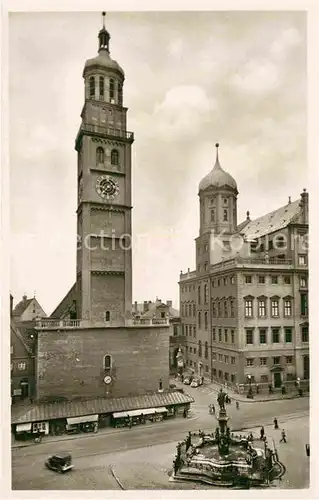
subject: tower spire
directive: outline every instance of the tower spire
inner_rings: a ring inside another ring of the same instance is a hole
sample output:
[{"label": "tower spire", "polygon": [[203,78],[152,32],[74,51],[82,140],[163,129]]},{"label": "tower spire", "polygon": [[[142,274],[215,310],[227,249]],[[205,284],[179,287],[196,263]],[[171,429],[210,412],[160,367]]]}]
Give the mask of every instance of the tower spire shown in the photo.
[{"label": "tower spire", "polygon": [[219,143],[217,143],[215,144],[216,150],[216,163],[219,162],[219,154],[218,156]]},{"label": "tower spire", "polygon": [[106,13],[104,10],[102,13],[102,24],[103,24],[102,28],[99,32],[98,36],[99,40],[99,52],[103,49],[107,50],[108,53],[109,51],[109,44],[110,36],[108,32],[105,27],[105,19]]}]

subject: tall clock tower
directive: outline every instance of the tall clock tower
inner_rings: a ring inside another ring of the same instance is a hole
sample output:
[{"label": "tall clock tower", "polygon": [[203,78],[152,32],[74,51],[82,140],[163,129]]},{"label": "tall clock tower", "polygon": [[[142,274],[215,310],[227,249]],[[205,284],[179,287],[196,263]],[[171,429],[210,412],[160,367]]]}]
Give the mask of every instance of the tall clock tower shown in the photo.
[{"label": "tall clock tower", "polygon": [[82,121],[76,140],[75,148],[78,154],[78,194],[77,227],[78,240],[77,247],[77,317],[95,323],[103,323],[107,325],[124,326],[126,320],[131,318],[132,290],[131,218],[131,149],[134,138],[133,133],[127,131],[126,124],[127,108],[123,106],[123,94],[124,72],[117,62],[111,59],[109,47],[110,36],[104,25],[104,12],[103,15],[103,26],[98,35],[99,44],[98,55],[94,58],[86,61],[83,74],[85,85],[85,100],[81,115]]}]

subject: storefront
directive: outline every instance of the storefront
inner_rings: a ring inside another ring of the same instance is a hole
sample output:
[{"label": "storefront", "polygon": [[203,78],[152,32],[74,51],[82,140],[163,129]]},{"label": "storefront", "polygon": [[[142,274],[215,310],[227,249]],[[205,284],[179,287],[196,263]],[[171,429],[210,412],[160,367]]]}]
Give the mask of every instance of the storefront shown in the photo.
[{"label": "storefront", "polygon": [[148,408],[136,410],[132,410],[120,412],[114,412],[112,415],[113,419],[113,423],[115,427],[122,427],[135,425],[144,424],[148,422],[155,422],[162,421],[168,412],[167,407],[161,407],[157,408]]},{"label": "storefront", "polygon": [[29,423],[25,423],[17,424],[15,430],[15,434],[17,439],[26,439],[30,437],[32,433],[32,424],[31,422]]},{"label": "storefront", "polygon": [[32,432],[33,434],[37,434],[39,433],[44,435],[48,435],[49,433],[49,423],[48,421],[46,422],[36,422],[32,424]]},{"label": "storefront", "polygon": [[67,418],[66,430],[68,433],[91,432],[97,432],[98,428],[98,414],[94,415],[90,415],[77,417]]}]

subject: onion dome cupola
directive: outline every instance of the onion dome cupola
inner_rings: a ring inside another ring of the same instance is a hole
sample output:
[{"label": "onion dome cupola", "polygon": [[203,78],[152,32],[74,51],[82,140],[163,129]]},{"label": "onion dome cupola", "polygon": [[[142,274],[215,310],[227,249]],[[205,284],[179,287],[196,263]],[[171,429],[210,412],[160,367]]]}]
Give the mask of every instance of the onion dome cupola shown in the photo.
[{"label": "onion dome cupola", "polygon": [[199,186],[199,192],[205,190],[210,187],[215,188],[229,187],[237,191],[237,184],[234,178],[227,172],[223,170],[219,162],[219,158],[218,151],[219,145],[217,142],[216,147],[216,161],[214,166],[212,170],[200,181]]},{"label": "onion dome cupola", "polygon": [[124,71],[118,63],[111,58],[109,45],[111,36],[105,27],[105,12],[103,12],[103,26],[98,35],[99,44],[98,53],[96,57],[86,60],[83,72],[83,77],[85,80],[85,85],[86,89],[85,94],[86,99],[91,99],[109,102],[113,104],[118,104],[122,106],[122,88],[125,77]]}]

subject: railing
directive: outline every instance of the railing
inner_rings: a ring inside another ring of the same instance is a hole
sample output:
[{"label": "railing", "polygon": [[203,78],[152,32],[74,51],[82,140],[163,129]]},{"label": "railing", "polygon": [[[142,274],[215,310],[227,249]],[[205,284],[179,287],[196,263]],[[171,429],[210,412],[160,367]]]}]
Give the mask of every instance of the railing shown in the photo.
[{"label": "railing", "polygon": [[169,325],[169,318],[142,318],[140,319],[130,319],[125,321],[125,325],[118,322],[100,322],[80,319],[74,320],[70,320],[56,319],[58,320],[50,319],[40,320],[36,322],[36,328],[41,329],[52,329],[56,330],[61,329],[84,328],[99,327],[117,327],[124,326],[128,327],[137,326],[165,326]]},{"label": "railing", "polygon": [[169,319],[167,318],[158,318],[160,319],[154,318],[141,318],[139,319],[133,319],[132,321],[132,325],[135,326],[146,326],[165,325],[169,325]]},{"label": "railing", "polygon": [[[45,319],[47,320],[42,320],[36,321],[36,328],[44,329],[43,328],[49,329],[70,328],[77,328],[82,327],[84,326],[83,321],[83,320],[55,320]],[[88,323],[85,320],[84,321],[84,323]]]},{"label": "railing", "polygon": [[180,273],[180,281],[189,279],[194,278],[196,277],[197,273],[196,271],[191,271],[184,273]]},{"label": "railing", "polygon": [[107,135],[113,137],[118,137],[124,139],[134,140],[134,133],[129,131],[117,129],[111,127],[107,127],[99,125],[84,123],[82,123],[80,127],[79,131],[77,135],[76,142],[76,144],[81,133],[85,132],[94,133],[102,135]]}]

